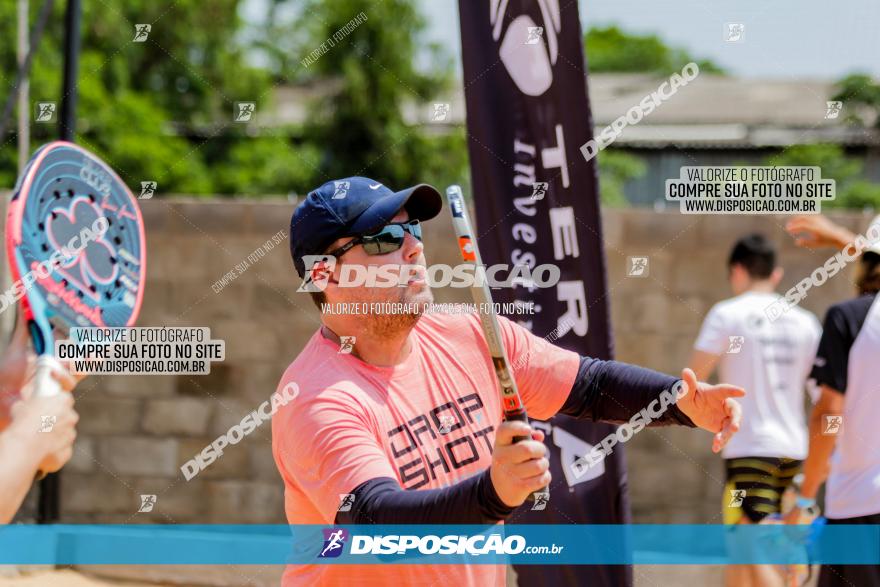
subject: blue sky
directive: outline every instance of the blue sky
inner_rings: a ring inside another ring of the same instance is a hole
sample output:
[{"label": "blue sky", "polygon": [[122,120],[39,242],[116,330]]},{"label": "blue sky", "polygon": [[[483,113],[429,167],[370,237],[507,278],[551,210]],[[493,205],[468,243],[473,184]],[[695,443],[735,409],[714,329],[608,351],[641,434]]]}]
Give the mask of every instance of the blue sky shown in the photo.
[{"label": "blue sky", "polygon": [[[657,34],[669,44],[687,49],[696,57],[712,59],[734,75],[751,77],[837,79],[848,73],[862,70],[880,79],[880,0],[733,0],[726,2],[715,0],[578,0],[583,28],[616,24],[627,31],[645,34]],[[429,23],[429,38],[444,45],[460,66],[460,45],[457,0],[416,0]],[[246,20],[259,21],[264,17],[269,0],[246,0],[241,13]],[[722,36],[726,23],[744,23],[746,39],[741,43],[725,43]],[[296,2],[290,2],[291,20],[296,20]],[[488,0],[465,0],[485,3],[488,7]]]},{"label": "blue sky", "polygon": [[[696,57],[713,59],[732,74],[751,77],[836,79],[853,71],[866,71],[880,78],[880,0],[735,0],[731,3],[712,0],[579,0],[582,27],[616,24],[629,31],[641,33],[656,33],[670,44],[688,49]],[[430,23],[430,38],[444,44],[452,54],[458,57],[460,53],[457,0],[417,0]],[[739,22],[745,24],[745,41],[737,44],[723,42],[724,23]]]}]

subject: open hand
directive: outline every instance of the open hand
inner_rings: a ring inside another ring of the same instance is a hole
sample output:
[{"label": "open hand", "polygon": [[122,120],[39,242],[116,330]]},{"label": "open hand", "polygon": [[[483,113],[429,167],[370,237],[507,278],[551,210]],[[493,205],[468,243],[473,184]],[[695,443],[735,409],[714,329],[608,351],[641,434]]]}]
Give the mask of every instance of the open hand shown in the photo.
[{"label": "open hand", "polygon": [[840,249],[853,241],[855,235],[845,228],[836,224],[822,215],[801,215],[790,219],[785,226],[786,231],[795,238],[795,244],[800,247],[813,249],[830,247]]},{"label": "open hand", "polygon": [[734,398],[746,395],[745,391],[740,387],[724,384],[713,385],[703,382],[698,382],[694,373],[691,369],[686,368],[682,372],[682,378],[685,388],[684,395],[677,400],[676,406],[699,427],[715,433],[712,448],[714,453],[720,452],[740,426],[742,415],[742,407]]}]

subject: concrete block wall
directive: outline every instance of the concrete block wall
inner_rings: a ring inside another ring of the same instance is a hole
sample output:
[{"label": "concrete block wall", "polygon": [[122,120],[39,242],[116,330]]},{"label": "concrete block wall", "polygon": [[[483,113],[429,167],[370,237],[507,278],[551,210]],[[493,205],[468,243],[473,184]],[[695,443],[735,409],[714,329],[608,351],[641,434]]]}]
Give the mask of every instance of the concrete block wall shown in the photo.
[{"label": "concrete block wall", "polygon": [[[284,523],[283,486],[272,461],[270,424],[266,423],[189,482],[184,479],[179,467],[269,397],[283,371],[318,327],[318,313],[307,294],[294,292],[299,282],[292,267],[286,239],[216,293],[215,283],[280,230],[286,231],[293,205],[285,201],[242,201],[173,198],[142,201],[148,241],[147,288],[139,325],[210,326],[213,338],[226,340],[226,362],[214,363],[208,376],[90,377],[79,386],[77,405],[81,417],[75,455],[64,471],[61,507],[65,523]],[[823,263],[830,253],[796,250],[782,230],[783,217],[690,216],[646,210],[606,210],[603,214],[616,358],[675,374],[684,366],[703,316],[713,303],[727,296],[725,259],[733,239],[751,230],[762,230],[779,243],[786,272],[785,289]],[[709,433],[667,428],[640,433],[627,446],[632,503],[636,522],[717,523],[723,476],[720,459],[709,452]],[[458,259],[449,216],[445,215],[424,225],[428,263],[456,263]],[[828,305],[852,295],[852,271],[847,271],[811,293],[802,305],[822,316]],[[649,275],[645,278],[626,277],[627,256],[649,256]],[[834,214],[834,218],[859,231],[868,225],[869,214]],[[445,289],[434,293],[439,302],[469,302],[467,290]],[[152,512],[138,513],[141,493],[159,496]]]},{"label": "concrete block wall", "polygon": [[[208,376],[133,376],[89,377],[77,389],[77,408],[81,417],[75,455],[62,474],[61,508],[64,522],[141,523],[284,523],[283,486],[272,461],[270,424],[263,425],[189,482],[184,479],[179,467],[267,399],[274,390],[281,373],[317,327],[318,315],[307,295],[294,293],[298,283],[292,270],[286,238],[217,294],[211,286],[281,230],[286,231],[293,205],[283,201],[259,203],[178,198],[141,202],[148,242],[147,285],[139,326],[210,326],[213,338],[226,340],[226,361],[214,364]],[[138,512],[142,494],[154,494],[159,497],[152,512]]]}]

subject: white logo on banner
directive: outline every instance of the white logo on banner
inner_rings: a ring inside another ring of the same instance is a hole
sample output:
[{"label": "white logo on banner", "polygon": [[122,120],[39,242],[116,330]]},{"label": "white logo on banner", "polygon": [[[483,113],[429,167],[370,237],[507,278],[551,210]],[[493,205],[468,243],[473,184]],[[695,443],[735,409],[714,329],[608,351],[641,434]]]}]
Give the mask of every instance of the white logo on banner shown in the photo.
[{"label": "white logo on banner", "polygon": [[557,301],[564,301],[567,305],[567,311],[557,319],[557,336],[561,338],[572,329],[578,337],[586,335],[588,328],[588,319],[585,288],[582,280],[559,282],[557,289]]},{"label": "white logo on banner", "polygon": [[550,208],[549,215],[551,227],[551,232],[555,260],[561,260],[566,256],[579,257],[579,249],[573,207],[566,207]]},{"label": "white logo on banner", "polygon": [[[558,35],[561,31],[561,14],[558,0],[535,0],[539,6],[545,26],[540,28],[529,15],[521,15],[513,19],[504,34],[499,51],[500,58],[509,74],[521,92],[530,96],[540,96],[552,86],[552,65],[556,64],[559,56]],[[491,0],[490,21],[493,27],[493,39],[499,40],[506,17],[508,0]],[[535,38],[534,31],[541,28],[546,42],[523,42]]]},{"label": "white logo on banner", "polygon": [[560,454],[563,472],[567,483],[570,487],[583,482],[594,479],[605,473],[604,461],[587,471],[578,478],[570,465],[576,461],[580,455],[588,454],[593,448],[593,446],[556,425],[553,430],[553,440],[555,445],[560,448]]},{"label": "white logo on banner", "polygon": [[545,434],[545,438],[551,438],[554,445],[559,448],[560,463],[566,482],[569,487],[595,479],[601,476],[605,473],[604,459],[594,466],[584,470],[580,476],[576,475],[572,466],[582,455],[589,454],[594,449],[592,445],[559,426],[554,426],[549,423],[531,420],[530,425],[535,428],[541,429]]}]

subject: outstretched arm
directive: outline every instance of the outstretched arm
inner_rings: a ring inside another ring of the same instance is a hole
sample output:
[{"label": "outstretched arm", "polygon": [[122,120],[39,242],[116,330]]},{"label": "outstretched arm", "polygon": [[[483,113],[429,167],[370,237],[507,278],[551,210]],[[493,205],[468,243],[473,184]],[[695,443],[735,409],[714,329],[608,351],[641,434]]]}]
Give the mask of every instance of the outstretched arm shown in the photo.
[{"label": "outstretched arm", "polygon": [[[576,418],[613,423],[627,422],[642,409],[651,408],[651,421],[649,425],[656,426],[676,424],[690,426],[695,426],[675,405],[676,395],[675,387],[678,379],[656,371],[616,361],[610,361],[581,357],[579,369],[570,393],[560,412]],[[662,410],[660,406],[664,392],[667,392]]]},{"label": "outstretched arm", "polygon": [[833,222],[826,217],[818,215],[806,215],[794,217],[787,222],[785,228],[788,233],[794,237],[796,246],[812,249],[823,248],[843,248],[853,241],[856,235],[844,227]]},{"label": "outstretched arm", "polygon": [[616,423],[627,422],[644,410],[643,419],[649,427],[675,424],[703,428],[715,433],[712,450],[719,452],[738,428],[741,418],[741,408],[733,398],[745,395],[743,390],[734,386],[699,383],[691,369],[685,369],[679,379],[651,370],[615,361],[605,361],[582,357],[580,367],[569,395],[560,412],[577,418]]}]

